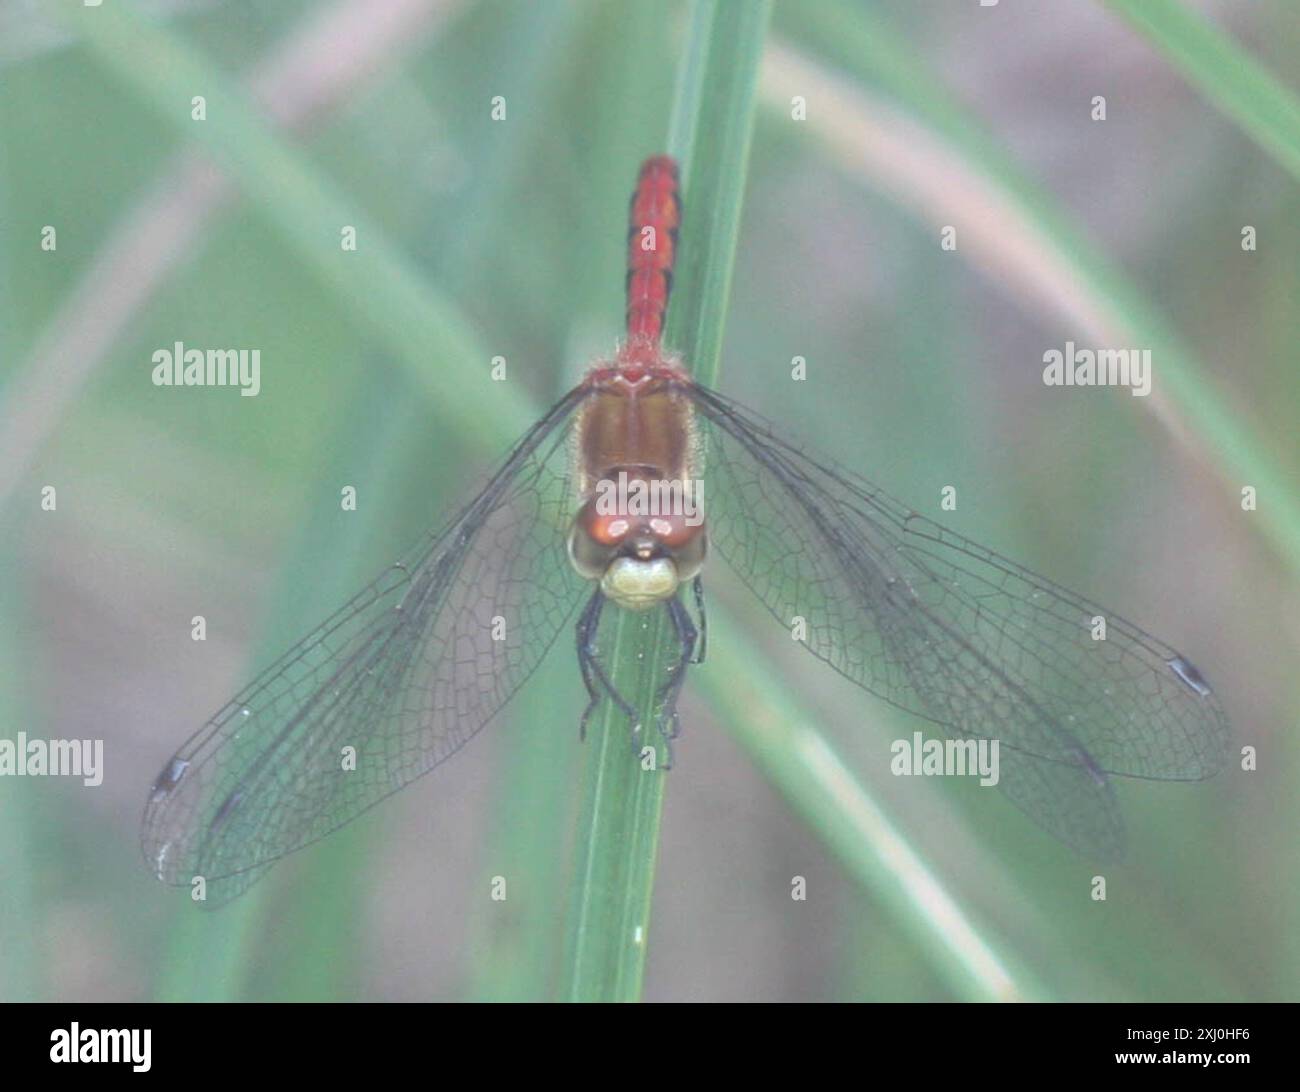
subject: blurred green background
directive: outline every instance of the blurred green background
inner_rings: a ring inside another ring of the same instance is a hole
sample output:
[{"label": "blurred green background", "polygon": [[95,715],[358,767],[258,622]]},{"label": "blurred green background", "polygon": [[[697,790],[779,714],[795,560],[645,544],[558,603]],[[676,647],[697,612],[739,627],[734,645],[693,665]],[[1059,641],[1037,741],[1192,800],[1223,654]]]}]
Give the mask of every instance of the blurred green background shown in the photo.
[{"label": "blurred green background", "polygon": [[[207,915],[152,879],[136,848],[140,808],[160,765],[253,671],[339,603],[483,479],[529,412],[540,412],[620,335],[626,201],[639,159],[662,148],[687,24],[686,4],[386,1],[326,4],[182,1],[107,5],[0,3],[0,713],[4,734],[105,739],[107,772],[99,789],[49,778],[0,780],[0,997],[7,999],[536,999],[552,996],[561,957],[579,773],[581,688],[566,639],[506,716],[455,759],[348,829],[283,863],[235,906]],[[960,784],[900,783],[887,775],[888,743],[918,726],[789,649],[786,634],[718,577],[731,658],[752,659],[878,801],[1029,995],[1058,999],[1299,999],[1295,550],[1237,498],[1256,457],[1296,486],[1297,181],[1113,12],[1096,3],[846,3],[778,4],[762,81],[720,386],[926,513],[950,484],[961,499],[949,525],[1124,613],[1183,650],[1207,673],[1260,769],[1197,785],[1119,784],[1132,844],[1102,903],[1089,897],[1094,867],[1042,834],[1001,798]],[[936,1000],[968,996],[907,910],[857,870],[737,727],[737,687],[724,658],[693,672],[666,801],[646,988],[647,999]],[[1156,354],[1155,396],[1043,387],[1042,352],[1134,331],[1133,315],[1154,316],[1187,353]],[[174,343],[261,348],[262,393],[153,387],[150,354]],[[1197,6],[1272,72],[1287,72],[1300,32],[1287,2]],[[1236,449],[1161,385],[1178,375],[1250,440]],[[339,250],[340,225],[359,225],[358,253]],[[958,250],[940,249],[939,227],[958,224]],[[490,382],[491,357],[507,358],[510,382]],[[358,488],[358,511],[339,511],[342,486]],[[808,360],[809,381],[790,384],[792,357]],[[489,898],[495,875],[511,883],[505,903]],[[190,640],[193,616],[207,617],[208,640]],[[191,96],[206,97],[207,121],[191,120]],[[42,226],[57,227],[57,250],[40,249]],[[1242,226],[1257,228],[1258,250],[1241,250]],[[793,876],[807,877],[807,901],[790,899]],[[807,121],[791,118],[793,94],[807,97]],[[1091,120],[1093,95],[1107,97],[1107,120]]]}]

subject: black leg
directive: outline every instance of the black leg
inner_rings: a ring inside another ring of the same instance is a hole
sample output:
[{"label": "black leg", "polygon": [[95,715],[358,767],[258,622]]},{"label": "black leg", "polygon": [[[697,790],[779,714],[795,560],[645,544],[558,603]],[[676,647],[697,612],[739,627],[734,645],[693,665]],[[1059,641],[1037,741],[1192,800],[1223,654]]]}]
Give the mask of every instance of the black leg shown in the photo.
[{"label": "black leg", "polygon": [[591,650],[594,646],[594,638],[598,625],[603,596],[601,592],[597,589],[580,615],[575,628],[578,659],[583,683],[588,695],[588,702],[580,719],[580,740],[585,741],[587,726],[591,714],[598,702],[600,694],[596,687],[590,660],[594,658]]},{"label": "black leg", "polygon": [[598,588],[579,617],[576,627],[577,647],[580,669],[589,700],[580,720],[580,738],[585,740],[587,723],[603,697],[608,697],[638,729],[637,711],[614,688],[599,658],[596,640],[605,599],[603,594]]},{"label": "black leg", "polygon": [[696,664],[704,663],[707,643],[707,621],[703,588],[701,576],[697,575],[694,579],[692,584],[695,602],[699,619],[699,642],[692,662]]},{"label": "black leg", "polygon": [[656,696],[657,711],[656,724],[665,743],[666,752],[665,769],[672,765],[672,752],[671,741],[679,735],[680,724],[676,706],[684,684],[687,670],[691,663],[697,662],[694,658],[699,632],[691,619],[688,611],[675,595],[665,605],[676,634],[680,651],[677,662],[669,666],[670,678],[660,688]]}]

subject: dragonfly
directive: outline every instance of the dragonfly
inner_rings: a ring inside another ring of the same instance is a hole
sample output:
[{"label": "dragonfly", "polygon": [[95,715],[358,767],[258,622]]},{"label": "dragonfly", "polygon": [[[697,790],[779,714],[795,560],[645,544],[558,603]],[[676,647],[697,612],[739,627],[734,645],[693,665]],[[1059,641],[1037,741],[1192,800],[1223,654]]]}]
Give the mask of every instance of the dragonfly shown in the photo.
[{"label": "dragonfly", "polygon": [[677,733],[677,701],[689,668],[703,660],[707,629],[702,573],[718,556],[811,655],[870,694],[931,723],[950,739],[1000,741],[1000,789],[1035,822],[1075,849],[1107,860],[1123,853],[1124,827],[1111,778],[1197,781],[1213,775],[1227,759],[1228,719],[1205,677],[1182,653],[1111,611],[934,522],[854,473],[809,452],[769,421],[697,381],[662,339],[682,216],[678,166],[659,154],[642,163],[629,209],[625,339],[525,433],[476,496],[258,675],[168,760],[149,791],[141,830],[144,857],[159,879],[180,886],[203,877],[211,906],[238,895],[278,860],[336,830],[448,759],[500,713],[570,624],[587,701],[580,728],[604,702],[626,716],[634,739],[643,730],[637,711],[615,685],[600,633],[612,610],[663,614],[671,652],[657,686],[653,729],[665,744]]}]

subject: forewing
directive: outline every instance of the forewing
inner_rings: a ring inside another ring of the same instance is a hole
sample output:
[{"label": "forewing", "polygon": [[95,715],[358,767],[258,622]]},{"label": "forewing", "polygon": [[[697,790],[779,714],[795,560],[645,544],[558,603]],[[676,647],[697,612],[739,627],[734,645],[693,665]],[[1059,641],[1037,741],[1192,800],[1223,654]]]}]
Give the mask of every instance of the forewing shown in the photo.
[{"label": "forewing", "polygon": [[146,858],[161,880],[179,885],[204,877],[209,906],[228,900],[251,884],[269,863],[331,832],[439,764],[488,722],[532,673],[584,594],[585,586],[567,560],[563,533],[573,505],[566,435],[582,393],[578,388],[563,400],[522,440],[482,493],[444,529],[426,539],[258,676],[177,753],[160,774],[146,807],[141,840]]},{"label": "forewing", "polygon": [[[1068,842],[1105,851],[1116,851],[1123,834],[1106,774],[1187,781],[1216,772],[1226,754],[1227,722],[1219,703],[1194,667],[1176,651],[1112,612],[916,514],[869,483],[834,466],[821,464],[781,437],[769,423],[713,392],[696,388],[711,544],[785,626],[804,619],[808,650],[860,686],[910,712],[934,721],[954,736],[1001,741],[1005,791],[1025,810]],[[1097,618],[1105,619],[1105,640],[1093,639]]]}]

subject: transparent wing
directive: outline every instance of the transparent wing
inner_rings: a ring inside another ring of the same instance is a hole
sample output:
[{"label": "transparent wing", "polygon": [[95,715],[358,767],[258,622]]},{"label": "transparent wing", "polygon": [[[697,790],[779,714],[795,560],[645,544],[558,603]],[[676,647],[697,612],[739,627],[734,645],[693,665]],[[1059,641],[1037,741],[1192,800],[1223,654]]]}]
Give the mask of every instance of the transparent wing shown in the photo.
[{"label": "transparent wing", "polygon": [[[1107,774],[1191,781],[1212,775],[1225,760],[1228,727],[1225,714],[1201,675],[1180,653],[1119,616],[909,510],[870,484],[831,465],[822,465],[782,438],[766,421],[713,392],[698,388],[692,392],[700,416],[711,544],[784,625],[805,619],[808,650],[867,691],[941,726],[952,736],[1000,740],[1003,791],[1036,821],[1079,848],[1114,855],[1122,850],[1123,829]],[[1098,618],[1105,620],[1105,640],[1093,639]]]},{"label": "transparent wing", "polygon": [[524,437],[480,495],[441,532],[430,536],[263,672],[183,746],[156,780],[143,819],[142,844],[146,858],[161,880],[180,885],[204,876],[208,905],[220,904],[247,888],[271,862],[333,831],[445,760],[495,715],[534,670],[586,590],[566,557],[563,530],[573,508],[566,433],[584,393],[576,388]]}]

